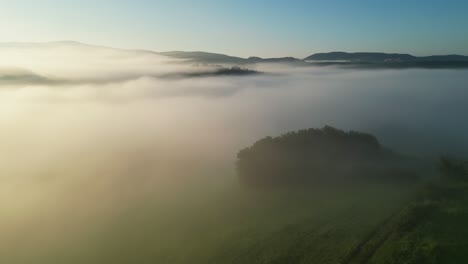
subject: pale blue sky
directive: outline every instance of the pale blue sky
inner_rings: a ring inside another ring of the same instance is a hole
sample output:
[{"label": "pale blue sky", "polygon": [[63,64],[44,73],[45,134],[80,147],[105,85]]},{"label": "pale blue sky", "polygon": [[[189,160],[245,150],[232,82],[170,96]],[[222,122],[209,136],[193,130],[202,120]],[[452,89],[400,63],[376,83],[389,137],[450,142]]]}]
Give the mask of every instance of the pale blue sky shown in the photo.
[{"label": "pale blue sky", "polygon": [[36,42],[62,40],[71,40],[123,48],[141,48],[159,51],[176,50],[202,50],[241,56],[290,56],[304,57],[312,53],[337,50],[348,51],[367,51],[406,52],[418,55],[458,53],[468,55],[468,1],[418,0],[355,0],[307,0],[288,1],[270,0],[228,0],[166,0],[111,0],[91,1],[55,0],[30,1],[22,0],[0,0],[0,42]]}]

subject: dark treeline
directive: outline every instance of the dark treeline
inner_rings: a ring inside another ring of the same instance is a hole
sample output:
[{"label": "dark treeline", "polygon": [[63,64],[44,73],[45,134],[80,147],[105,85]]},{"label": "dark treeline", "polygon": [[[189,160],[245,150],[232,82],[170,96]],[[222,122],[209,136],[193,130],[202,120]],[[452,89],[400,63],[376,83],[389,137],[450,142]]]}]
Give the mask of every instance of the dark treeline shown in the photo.
[{"label": "dark treeline", "polygon": [[319,129],[310,129],[287,133],[278,137],[267,137],[256,142],[253,146],[243,149],[238,153],[237,168],[240,180],[247,185],[256,186],[279,186],[309,183],[343,183],[360,180],[379,180],[414,179],[415,175],[408,160],[383,147],[374,136],[366,133],[351,131],[347,132],[329,126]]},{"label": "dark treeline", "polygon": [[[189,72],[175,73],[166,74],[158,77],[177,79],[182,78],[210,77],[236,76],[246,76],[262,74],[262,72],[245,68],[238,67],[236,66],[227,68],[219,65],[201,64],[203,66],[207,67],[212,69],[205,69],[198,71]],[[199,66],[201,65],[196,65]]]},{"label": "dark treeline", "polygon": [[438,168],[443,177],[448,180],[463,181],[467,181],[468,179],[468,161],[467,161],[457,158],[445,155],[439,158]]}]

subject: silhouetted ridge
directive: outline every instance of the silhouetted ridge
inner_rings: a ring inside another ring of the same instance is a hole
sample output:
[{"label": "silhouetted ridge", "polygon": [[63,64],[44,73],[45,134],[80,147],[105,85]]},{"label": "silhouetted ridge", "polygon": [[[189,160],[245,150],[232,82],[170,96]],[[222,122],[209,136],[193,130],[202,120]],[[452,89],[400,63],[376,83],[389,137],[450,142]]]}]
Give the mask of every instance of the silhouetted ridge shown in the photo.
[{"label": "silhouetted ridge", "polygon": [[245,58],[230,56],[222,54],[203,52],[189,52],[176,51],[172,52],[163,52],[158,54],[180,59],[184,59],[187,62],[200,64],[204,64],[245,65],[261,63],[280,63],[295,66],[335,66],[360,69],[398,69],[415,68],[438,69],[449,69],[468,68],[468,56],[456,55],[438,55],[423,57],[418,57],[408,54],[372,52],[360,52],[354,53],[340,52],[320,53],[314,54],[302,60],[292,57],[268,58],[264,58],[253,56],[246,59]]},{"label": "silhouetted ridge", "polygon": [[172,51],[170,52],[162,52],[158,54],[175,58],[188,60],[188,61],[197,63],[218,64],[231,64],[240,65],[258,63],[303,63],[303,61],[299,59],[292,57],[268,58],[262,58],[253,56],[246,59],[244,58],[215,53],[203,52],[197,52]]},{"label": "silhouetted ridge", "polygon": [[419,57],[413,56],[409,54],[387,53],[373,52],[359,52],[355,53],[339,52],[330,52],[328,53],[317,53],[309,56],[303,60],[308,61],[337,61],[360,62],[451,62],[468,61],[468,56],[454,55],[438,55],[423,57]]},{"label": "silhouetted ridge", "polygon": [[162,52],[159,54],[166,56],[182,59],[188,60],[199,63],[220,63],[243,64],[245,61],[245,59],[238,57],[230,56],[222,54],[214,53],[203,52],[197,51],[193,52],[175,51],[169,52]]}]

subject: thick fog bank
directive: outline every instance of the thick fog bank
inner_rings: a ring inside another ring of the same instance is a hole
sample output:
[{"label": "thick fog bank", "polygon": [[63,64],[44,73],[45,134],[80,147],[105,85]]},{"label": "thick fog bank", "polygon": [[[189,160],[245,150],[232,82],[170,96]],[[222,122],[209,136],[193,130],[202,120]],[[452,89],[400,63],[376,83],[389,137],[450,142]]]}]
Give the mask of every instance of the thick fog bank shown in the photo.
[{"label": "thick fog bank", "polygon": [[[115,212],[151,199],[166,202],[172,197],[181,200],[200,197],[189,192],[196,187],[235,182],[234,162],[237,151],[268,135],[277,135],[292,130],[329,125],[344,129],[353,129],[375,134],[383,144],[403,153],[424,156],[433,156],[443,153],[468,153],[468,124],[464,116],[468,109],[467,70],[391,70],[357,71],[323,67],[293,68],[280,65],[256,65],[254,69],[267,73],[262,75],[160,79],[161,74],[192,71],[197,67],[147,52],[83,49],[70,51],[70,47],[35,48],[14,46],[3,47],[1,54],[10,58],[2,62],[0,74],[0,155],[2,162],[0,169],[0,208],[8,217],[2,217],[0,231],[3,236],[19,243],[32,236],[55,230],[57,236],[77,224],[96,223]],[[24,226],[38,226],[37,232],[28,233]]]}]

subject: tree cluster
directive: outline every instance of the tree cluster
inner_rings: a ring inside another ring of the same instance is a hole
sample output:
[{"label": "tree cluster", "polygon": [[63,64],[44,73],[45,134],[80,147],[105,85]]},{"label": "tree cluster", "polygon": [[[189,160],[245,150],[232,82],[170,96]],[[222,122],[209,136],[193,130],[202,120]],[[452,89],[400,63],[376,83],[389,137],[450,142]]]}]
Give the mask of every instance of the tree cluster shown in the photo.
[{"label": "tree cluster", "polygon": [[237,158],[237,169],[240,180],[248,185],[261,186],[298,184],[324,182],[341,182],[363,178],[376,177],[383,174],[402,175],[401,167],[397,166],[402,158],[383,147],[373,135],[354,131],[347,132],[328,126],[319,129],[309,129],[286,133],[278,137],[266,137],[239,152]]}]

